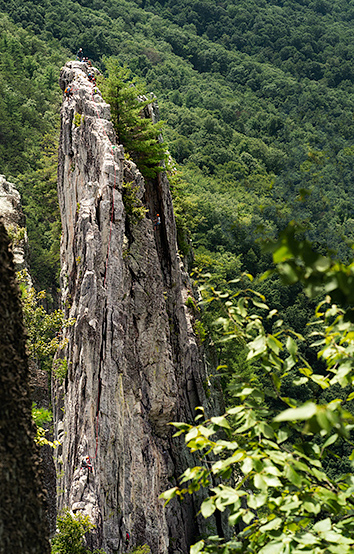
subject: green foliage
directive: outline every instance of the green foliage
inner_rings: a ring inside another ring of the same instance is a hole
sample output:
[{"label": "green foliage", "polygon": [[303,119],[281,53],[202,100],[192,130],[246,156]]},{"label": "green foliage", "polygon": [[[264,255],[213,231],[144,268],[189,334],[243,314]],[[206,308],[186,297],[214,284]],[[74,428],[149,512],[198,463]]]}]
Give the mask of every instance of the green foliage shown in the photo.
[{"label": "green foliage", "polygon": [[52,421],[52,412],[49,410],[44,409],[46,408],[38,408],[36,403],[34,401],[32,404],[32,417],[35,423],[38,427],[43,427],[45,423],[48,423]]},{"label": "green foliage", "polygon": [[[304,2],[260,3],[243,0],[235,4],[232,0],[198,3],[187,0],[142,1],[108,0],[78,2],[65,0],[60,4],[42,0],[40,4],[27,0],[0,0],[0,6],[18,25],[14,25],[5,17],[3,21],[4,37],[0,45],[3,62],[0,69],[3,83],[0,111],[5,139],[0,154],[3,173],[23,174],[23,195],[25,206],[32,196],[33,185],[26,186],[26,171],[37,171],[43,133],[53,134],[57,124],[60,95],[56,85],[58,72],[68,47],[74,53],[79,46],[98,64],[104,56],[116,56],[137,77],[144,78],[148,88],[158,95],[162,117],[167,121],[163,132],[171,153],[182,166],[186,185],[175,192],[175,205],[182,204],[186,211],[177,209],[178,240],[182,255],[188,255],[190,237],[197,246],[200,266],[203,260],[218,273],[226,259],[229,273],[232,269],[232,258],[238,258],[242,270],[258,274],[266,263],[255,242],[260,235],[273,236],[293,218],[307,223],[307,238],[338,250],[341,259],[351,255],[346,243],[354,240],[351,178],[353,173],[354,97],[352,90],[353,73],[350,67],[353,17],[349,0],[335,0],[329,5]],[[41,288],[51,289],[53,296],[57,272],[58,251],[53,239],[58,236],[59,218],[38,222],[34,215],[44,213],[39,199],[35,198],[31,207],[30,240],[36,280]],[[125,91],[127,103],[134,90]],[[132,102],[141,93],[137,85]]]},{"label": "green foliage", "polygon": [[131,225],[135,225],[145,217],[147,210],[142,204],[138,197],[138,193],[139,189],[133,182],[123,182],[123,201],[127,215],[128,215]]},{"label": "green foliage", "polygon": [[[216,323],[222,328],[222,340],[239,341],[241,336],[247,347],[247,362],[261,369],[263,377],[262,387],[254,380],[230,383],[234,402],[224,415],[205,419],[203,408],[198,408],[197,424],[173,423],[177,430],[175,436],[184,434],[187,447],[200,455],[200,465],[186,470],[180,480],[180,486],[165,492],[161,497],[168,501],[204,487],[210,491],[201,506],[201,514],[207,519],[217,510],[225,512],[235,535],[228,542],[216,536],[199,541],[191,548],[191,552],[249,552],[291,554],[314,552],[319,554],[352,552],[354,542],[353,513],[354,479],[351,472],[332,478],[327,468],[330,460],[336,458],[335,448],[338,441],[346,441],[352,453],[349,460],[354,460],[353,443],[351,439],[354,417],[347,407],[354,397],[351,391],[354,381],[352,357],[354,349],[354,326],[347,316],[347,307],[340,308],[330,296],[344,285],[345,266],[317,256],[305,241],[296,244],[291,228],[273,248],[275,261],[279,263],[279,272],[288,277],[283,264],[302,259],[295,267],[304,281],[313,279],[315,273],[317,287],[322,274],[322,284],[328,295],[317,307],[311,333],[312,347],[323,365],[319,371],[302,355],[303,336],[286,327],[275,309],[269,309],[263,296],[247,287],[232,295],[203,290],[204,302],[210,302],[220,297],[226,298],[225,306],[226,316]],[[332,400],[325,402],[320,400],[321,391],[335,391]],[[290,377],[293,386],[284,390],[283,383]],[[302,399],[304,386],[310,395],[304,403]],[[337,287],[326,287],[326,282],[333,283],[336,276]],[[308,286],[308,294],[314,294],[317,289]],[[346,304],[349,292],[347,287],[347,296],[340,297]],[[338,385],[343,388],[339,397]]]},{"label": "green foliage", "polygon": [[67,358],[62,359],[58,358],[53,363],[52,372],[56,379],[58,379],[59,383],[62,383],[65,379],[68,373],[68,362]]},{"label": "green foliage", "polygon": [[150,548],[147,544],[143,544],[145,545],[138,546],[131,551],[131,554],[151,554],[151,550]]},{"label": "green foliage", "polygon": [[36,169],[30,169],[23,174],[18,175],[15,181],[16,185],[22,196],[23,207],[26,217],[27,228],[30,246],[30,259],[31,273],[37,285],[47,290],[54,298],[57,293],[59,269],[60,265],[59,257],[61,227],[57,193],[58,136],[55,130],[52,135],[46,134],[43,139],[42,147]]},{"label": "green foliage", "polygon": [[76,113],[75,113],[73,122],[76,128],[77,128],[82,124],[84,120],[84,116],[82,114]]},{"label": "green foliage", "polygon": [[[58,516],[57,521],[57,525],[59,532],[52,538],[52,554],[90,554],[91,550],[87,549],[84,545],[83,539],[85,534],[94,529],[94,525],[90,521],[89,516],[85,516],[80,513],[78,513],[73,516],[69,511],[65,511],[62,515]],[[105,554],[101,549],[99,550],[95,550],[93,554]]]},{"label": "green foliage", "polygon": [[1,13],[0,20],[1,37],[0,44],[1,59],[0,66],[0,118],[2,122],[0,137],[0,149],[1,171],[6,174],[14,174],[35,168],[39,154],[43,136],[53,128],[57,121],[55,110],[60,100],[60,93],[57,87],[58,66],[66,59],[64,50],[41,40],[30,32],[15,26],[5,15]]},{"label": "green foliage", "polygon": [[25,238],[26,234],[26,229],[13,225],[9,225],[6,229],[13,247],[19,246]]},{"label": "green foliage", "polygon": [[27,345],[29,353],[36,366],[50,372],[52,361],[54,355],[59,349],[63,348],[66,342],[61,335],[61,331],[63,327],[72,325],[74,321],[65,319],[62,310],[56,310],[50,314],[46,312],[42,304],[45,297],[45,291],[37,293],[34,288],[29,285],[29,278],[26,270],[17,273],[17,278],[19,283],[22,295],[22,303],[24,322],[27,332]]},{"label": "green foliage", "polygon": [[60,443],[57,441],[52,442],[47,439],[46,436],[47,431],[45,425],[46,423],[50,423],[52,420],[52,412],[43,408],[38,407],[34,401],[32,404],[32,418],[36,426],[37,431],[36,433],[35,442],[41,446],[47,445],[55,449]]},{"label": "green foliage", "polygon": [[136,79],[132,82],[132,75],[129,69],[120,66],[118,60],[112,58],[103,60],[108,70],[108,78],[98,81],[104,98],[110,104],[113,124],[118,136],[118,141],[122,143],[145,177],[155,177],[162,168],[161,164],[166,158],[165,148],[159,137],[161,130],[162,122],[154,124],[149,117],[144,115],[144,110],[152,103],[153,99],[146,99],[142,86]]}]

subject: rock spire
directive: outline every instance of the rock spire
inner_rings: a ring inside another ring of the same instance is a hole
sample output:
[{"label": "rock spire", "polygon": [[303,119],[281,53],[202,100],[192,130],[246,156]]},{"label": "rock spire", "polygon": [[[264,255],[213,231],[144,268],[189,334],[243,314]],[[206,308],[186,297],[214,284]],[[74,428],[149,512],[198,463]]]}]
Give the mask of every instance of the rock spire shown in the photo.
[{"label": "rock spire", "polygon": [[[63,231],[61,249],[63,302],[68,317],[75,318],[75,324],[64,331],[68,342],[60,357],[68,375],[61,383],[57,380],[52,388],[56,437],[63,443],[57,452],[58,490],[59,509],[66,508],[88,514],[96,527],[89,546],[101,547],[109,554],[125,552],[126,532],[131,533],[129,548],[147,543],[154,554],[187,552],[200,533],[192,498],[183,503],[171,502],[165,510],[158,494],[171,487],[187,465],[187,454],[181,442],[173,438],[169,421],[193,421],[195,406],[205,404],[204,382],[206,378],[190,315],[185,304],[190,291],[190,285],[177,251],[175,222],[167,177],[163,172],[154,180],[144,180],[134,163],[125,158],[123,147],[117,144],[110,118],[110,106],[103,101],[99,91],[86,77],[91,68],[80,62],[70,62],[62,69],[60,84],[63,91],[69,84],[73,95],[64,99],[61,114],[62,122],[59,155],[58,189]],[[83,461],[88,455],[93,469],[83,467]],[[154,226],[158,213],[161,223]]]}]

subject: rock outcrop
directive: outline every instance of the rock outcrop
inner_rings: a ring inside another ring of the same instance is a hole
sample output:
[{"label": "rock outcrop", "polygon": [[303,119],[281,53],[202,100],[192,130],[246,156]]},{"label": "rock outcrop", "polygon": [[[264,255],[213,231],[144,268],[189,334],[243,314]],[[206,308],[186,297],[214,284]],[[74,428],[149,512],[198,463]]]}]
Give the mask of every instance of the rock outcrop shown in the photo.
[{"label": "rock outcrop", "polygon": [[9,183],[4,175],[0,175],[0,215],[12,241],[12,245],[15,268],[18,271],[23,269],[27,269],[28,247],[28,240],[25,225],[25,217],[22,210],[20,194],[13,184]]},{"label": "rock outcrop", "polygon": [[[70,83],[73,95],[63,101],[58,186],[63,232],[61,250],[63,298],[67,316],[75,319],[75,324],[64,331],[69,343],[60,355],[68,371],[64,382],[53,385],[53,401],[56,438],[63,442],[57,453],[59,510],[66,507],[89,515],[96,526],[90,546],[101,547],[109,554],[125,551],[126,531],[131,535],[129,547],[147,543],[154,554],[189,552],[189,544],[196,540],[200,532],[192,497],[181,503],[172,501],[165,509],[158,494],[172,486],[187,466],[187,453],[181,441],[173,439],[169,421],[193,421],[195,406],[206,403],[204,387],[206,376],[189,314],[185,304],[190,291],[189,281],[177,252],[175,222],[167,177],[163,172],[154,180],[144,180],[134,163],[125,158],[122,146],[118,145],[110,119],[110,106],[104,102],[98,89],[87,80],[88,67],[81,62],[69,62],[62,70],[60,84],[62,91]],[[90,455],[92,470],[83,467],[83,459]],[[153,226],[158,212],[162,224]]]}]

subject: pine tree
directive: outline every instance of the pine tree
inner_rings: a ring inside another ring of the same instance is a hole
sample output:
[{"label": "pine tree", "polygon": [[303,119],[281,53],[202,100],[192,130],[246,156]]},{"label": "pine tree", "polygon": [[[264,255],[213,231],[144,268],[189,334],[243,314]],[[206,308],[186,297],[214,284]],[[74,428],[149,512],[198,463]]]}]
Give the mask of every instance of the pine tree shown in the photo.
[{"label": "pine tree", "polygon": [[120,66],[118,60],[110,58],[105,60],[108,71],[108,76],[100,81],[100,87],[104,98],[111,106],[112,121],[119,140],[137,165],[145,177],[154,178],[163,169],[162,161],[166,159],[165,148],[159,137],[163,123],[159,122],[154,124],[150,118],[145,117],[144,110],[153,101],[146,98],[142,83],[131,79],[131,74],[128,68]]}]

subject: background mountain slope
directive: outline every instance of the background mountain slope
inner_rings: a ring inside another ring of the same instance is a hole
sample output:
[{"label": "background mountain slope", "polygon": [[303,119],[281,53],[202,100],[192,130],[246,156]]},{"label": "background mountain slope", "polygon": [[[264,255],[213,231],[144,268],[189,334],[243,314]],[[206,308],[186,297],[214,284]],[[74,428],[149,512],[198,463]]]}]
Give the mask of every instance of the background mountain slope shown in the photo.
[{"label": "background mountain slope", "polygon": [[[344,259],[351,253],[345,242],[353,239],[353,210],[351,179],[353,168],[354,106],[351,38],[354,12],[349,1],[321,2],[281,2],[185,1],[170,2],[109,0],[74,2],[1,0],[0,10],[7,13],[19,28],[26,28],[32,40],[46,45],[42,57],[44,66],[58,52],[75,52],[81,46],[89,57],[104,69],[102,56],[115,55],[146,81],[147,87],[158,96],[162,117],[166,122],[164,136],[175,159],[181,166],[183,181],[174,189],[178,197],[177,208],[193,237],[198,262],[216,274],[227,278],[238,269],[259,273],[269,261],[261,256],[255,240],[261,236],[273,236],[293,218],[304,223],[309,237],[318,244],[335,248]],[[18,150],[15,165],[6,165],[15,176],[25,168],[23,157]],[[43,86],[34,73],[38,89],[28,91],[30,99]],[[54,72],[47,74],[51,86],[56,90],[56,77]],[[55,115],[49,126],[55,130]],[[37,159],[31,164],[37,169]]]}]

